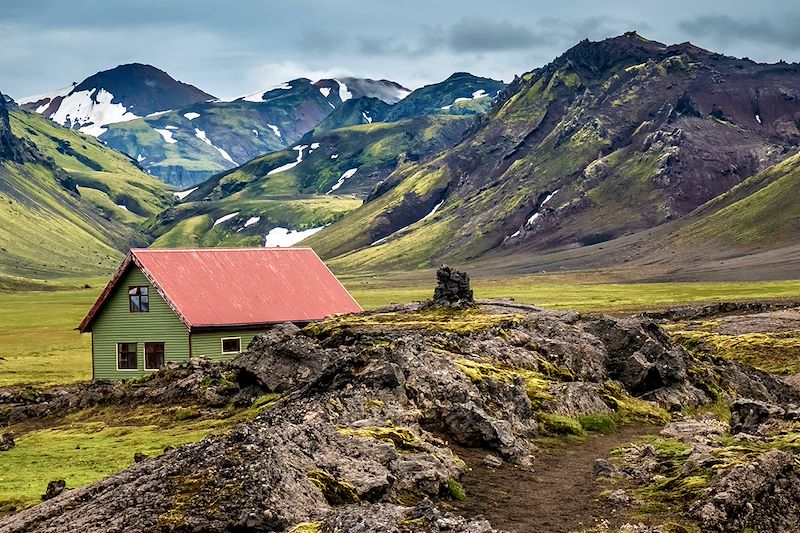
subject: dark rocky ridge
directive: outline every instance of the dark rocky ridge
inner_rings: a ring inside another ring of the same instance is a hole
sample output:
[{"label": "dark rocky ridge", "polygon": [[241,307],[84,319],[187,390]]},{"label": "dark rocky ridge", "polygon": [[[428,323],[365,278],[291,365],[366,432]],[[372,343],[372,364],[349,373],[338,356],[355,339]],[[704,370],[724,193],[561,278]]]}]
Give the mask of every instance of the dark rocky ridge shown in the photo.
[{"label": "dark rocky ridge", "polygon": [[711,401],[719,395],[733,397],[743,395],[769,402],[797,401],[798,393],[767,375],[724,361],[694,361],[646,319],[624,320],[545,311],[527,306],[489,303],[479,311],[414,311],[404,308],[330,320],[299,331],[292,326],[278,327],[258,340],[233,365],[262,389],[288,392],[254,421],[240,425],[229,432],[139,463],[121,473],[84,488],[72,490],[4,521],[0,531],[225,531],[286,531],[305,521],[322,530],[373,531],[491,531],[485,521],[458,519],[438,510],[465,467],[448,448],[447,441],[485,448],[524,468],[534,462],[537,450],[532,439],[547,432],[540,413],[579,414],[616,411],[621,415],[663,420],[664,412],[629,399],[626,390],[675,410]]},{"label": "dark rocky ridge", "polygon": [[11,130],[9,119],[8,105],[14,105],[7,101],[4,95],[0,92],[0,159],[17,163],[22,163],[35,161],[38,151],[29,143],[14,136]]}]

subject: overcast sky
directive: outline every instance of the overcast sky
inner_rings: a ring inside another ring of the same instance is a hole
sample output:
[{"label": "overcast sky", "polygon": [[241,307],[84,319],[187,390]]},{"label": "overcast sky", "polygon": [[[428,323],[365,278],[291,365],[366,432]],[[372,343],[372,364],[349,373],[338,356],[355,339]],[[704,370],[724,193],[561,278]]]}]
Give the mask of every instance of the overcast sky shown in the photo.
[{"label": "overcast sky", "polygon": [[412,88],[441,80],[459,70],[506,80],[546,63],[583,38],[595,40],[633,30],[649,38],[670,44],[687,40],[718,52],[764,61],[800,61],[800,4],[789,0],[674,0],[667,2],[634,1],[520,0],[226,0],[0,0],[0,90],[16,98],[60,88],[122,63],[143,62],[162,68],[174,77],[221,97],[238,96],[301,76],[314,79],[342,75],[392,79]]}]

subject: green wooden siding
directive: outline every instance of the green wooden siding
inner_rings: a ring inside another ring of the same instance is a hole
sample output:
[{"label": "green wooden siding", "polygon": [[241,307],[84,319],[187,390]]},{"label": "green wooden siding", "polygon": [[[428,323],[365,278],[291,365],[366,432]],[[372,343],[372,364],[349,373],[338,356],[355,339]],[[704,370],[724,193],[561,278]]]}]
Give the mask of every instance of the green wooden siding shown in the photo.
[{"label": "green wooden siding", "polygon": [[192,333],[191,338],[192,353],[193,357],[205,357],[217,360],[228,361],[234,358],[236,354],[222,354],[221,344],[222,338],[241,338],[240,346],[242,351],[246,350],[249,344],[255,336],[267,330],[249,331],[236,330],[234,331],[218,331],[198,333]]},{"label": "green wooden siding", "polygon": [[[134,378],[150,372],[144,370],[144,342],[163,342],[165,346],[165,361],[187,361],[189,354],[189,336],[187,328],[148,281],[137,267],[133,267],[119,282],[111,295],[95,318],[92,325],[93,345],[93,367],[95,379],[108,379],[113,380]],[[117,343],[137,343],[138,370],[117,370],[116,351]],[[149,294],[150,306],[148,313],[130,313],[127,291],[130,286],[150,286]]]}]

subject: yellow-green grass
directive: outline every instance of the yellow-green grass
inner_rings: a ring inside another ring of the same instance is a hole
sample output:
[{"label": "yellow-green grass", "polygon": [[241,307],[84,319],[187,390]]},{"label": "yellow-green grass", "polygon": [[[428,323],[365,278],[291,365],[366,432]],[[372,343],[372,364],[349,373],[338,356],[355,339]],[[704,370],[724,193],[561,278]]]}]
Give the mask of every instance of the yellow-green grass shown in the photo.
[{"label": "yellow-green grass", "polygon": [[[175,200],[168,191],[169,186],[138,168],[128,156],[109,148],[93,137],[57,125],[38,114],[17,110],[11,113],[11,126],[14,133],[35,143],[38,149],[47,156],[52,157],[55,163],[69,173],[81,186],[104,193],[105,197],[96,195],[86,198],[116,219],[127,223],[137,221],[131,217],[133,210],[144,216],[154,215],[171,204]],[[130,210],[128,215],[114,204],[125,204]],[[114,208],[107,209],[109,201]]]},{"label": "yellow-green grass", "polygon": [[[662,283],[599,283],[577,273],[551,276],[529,276],[494,278],[475,278],[472,283],[476,298],[512,298],[516,301],[554,309],[572,309],[595,312],[632,313],[667,307],[721,301],[768,299],[800,299],[800,280],[749,282],[684,282]],[[432,271],[411,276],[368,277],[342,276],[343,281],[364,308],[375,308],[390,304],[425,300],[432,296],[434,275]]]},{"label": "yellow-green grass", "polygon": [[166,446],[176,446],[199,441],[212,432],[221,432],[241,421],[252,419],[276,399],[277,395],[265,395],[250,407],[237,410],[229,409],[203,412],[192,407],[141,406],[137,407],[97,407],[72,413],[43,428],[23,422],[10,428],[18,435],[15,448],[2,453],[0,464],[0,515],[12,507],[20,509],[39,502],[49,481],[63,479],[69,488],[77,488],[109,476],[132,465],[136,452],[158,457]]},{"label": "yellow-green grass", "polygon": [[76,488],[101,479],[124,469],[133,464],[133,456],[137,452],[158,456],[167,445],[176,446],[201,440],[211,430],[199,424],[185,423],[166,429],[154,425],[141,427],[125,426],[106,427],[95,423],[86,423],[80,425],[40,430],[17,439],[15,448],[3,453],[0,463],[0,511],[11,506],[18,508],[28,507],[39,501],[50,480],[64,479],[68,488]]},{"label": "yellow-green grass", "polygon": [[[40,385],[80,381],[91,379],[90,335],[81,336],[74,330],[95,299],[106,280],[88,280],[92,288],[84,290],[0,292],[0,358],[0,387],[15,384],[33,384]],[[517,301],[555,309],[575,309],[587,312],[607,312],[623,314],[680,305],[719,301],[783,298],[800,300],[800,281],[685,283],[597,283],[594,277],[566,274],[560,275],[495,278],[476,278],[473,283],[477,298],[513,298]],[[427,271],[384,277],[342,275],[342,280],[365,309],[373,309],[390,304],[425,300],[433,296],[434,272]]]},{"label": "yellow-green grass", "polygon": [[0,380],[0,386],[19,384],[33,384],[40,385],[73,382],[91,379],[91,340],[89,335],[81,335],[74,330],[93,303],[102,287],[103,280],[94,280],[91,289],[54,291],[30,291],[7,293],[0,293]]}]

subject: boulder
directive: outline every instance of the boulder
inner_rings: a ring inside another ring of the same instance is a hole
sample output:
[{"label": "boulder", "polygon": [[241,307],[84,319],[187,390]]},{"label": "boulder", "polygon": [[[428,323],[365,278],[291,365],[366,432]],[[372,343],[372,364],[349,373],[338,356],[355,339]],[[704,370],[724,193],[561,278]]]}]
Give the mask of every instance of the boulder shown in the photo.
[{"label": "boulder", "polygon": [[43,501],[49,500],[61,494],[66,488],[66,482],[63,480],[55,480],[49,482],[47,486],[46,491],[41,497]]},{"label": "boulder", "polygon": [[733,402],[730,407],[731,417],[729,421],[731,434],[743,433],[754,435],[763,434],[768,432],[768,426],[780,425],[780,421],[783,417],[785,413],[784,408],[761,401],[745,398],[740,398]]},{"label": "boulder", "polygon": [[13,432],[8,432],[0,435],[0,451],[7,451],[15,447],[14,435]]}]

